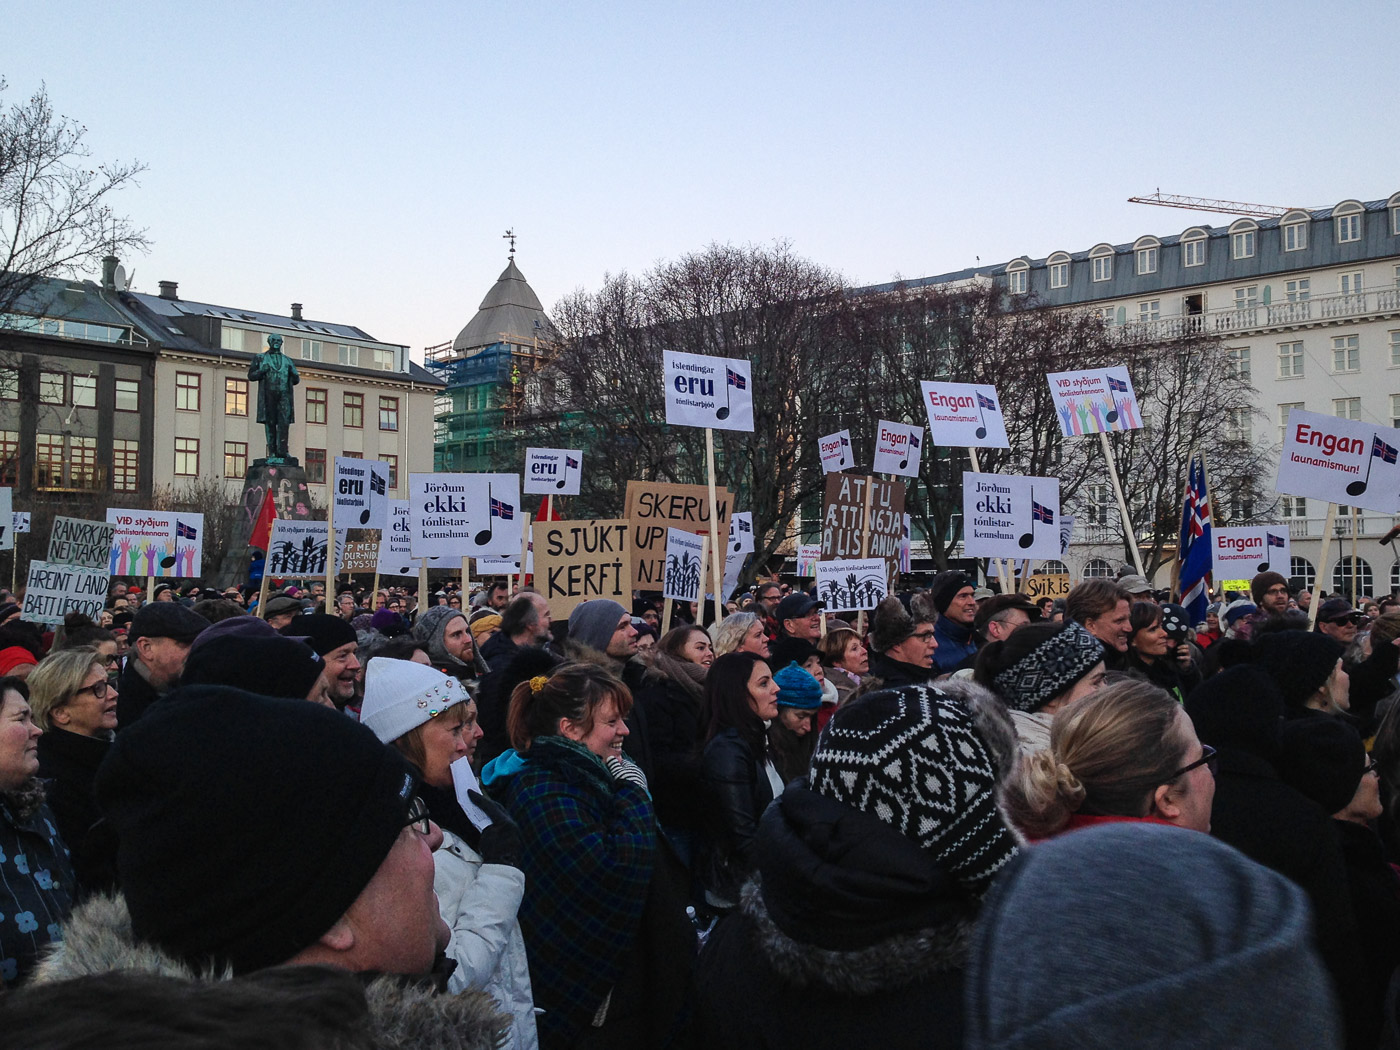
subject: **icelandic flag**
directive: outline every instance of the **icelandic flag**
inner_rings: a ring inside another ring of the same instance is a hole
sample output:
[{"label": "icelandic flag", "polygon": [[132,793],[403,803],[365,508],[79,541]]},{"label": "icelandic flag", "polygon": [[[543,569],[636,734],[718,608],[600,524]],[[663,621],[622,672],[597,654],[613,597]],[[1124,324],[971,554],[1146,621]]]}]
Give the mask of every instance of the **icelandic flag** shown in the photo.
[{"label": "icelandic flag", "polygon": [[1400,451],[1373,435],[1372,456],[1378,458],[1389,464],[1395,464]]},{"label": "icelandic flag", "polygon": [[1033,521],[1048,524],[1054,524],[1054,515],[1052,510],[1047,506],[1032,501],[1032,509]]},{"label": "icelandic flag", "polygon": [[909,436],[911,449],[918,450],[920,447],[920,442],[919,435],[915,431],[911,430]]},{"label": "icelandic flag", "polygon": [[513,520],[514,507],[505,503],[493,497],[490,500],[490,516],[494,517],[498,517],[504,520]]},{"label": "icelandic flag", "polygon": [[997,411],[997,406],[994,400],[978,392],[977,396],[979,407],[984,410]]},{"label": "icelandic flag", "polygon": [[193,540],[197,539],[197,531],[193,526],[177,520],[176,525],[176,537],[180,538]]},{"label": "icelandic flag", "polygon": [[371,469],[370,473],[371,481],[371,487],[374,493],[382,496],[386,494],[386,480]]},{"label": "icelandic flag", "polygon": [[728,385],[734,387],[739,390],[745,390],[747,385],[747,381],[744,377],[730,369],[726,369]]},{"label": "icelandic flag", "polygon": [[1120,393],[1128,394],[1129,388],[1127,382],[1117,379],[1110,375],[1107,379],[1109,390]]},{"label": "icelandic flag", "polygon": [[566,456],[566,469],[579,469],[579,462],[571,457]]},{"label": "icelandic flag", "polygon": [[1191,457],[1179,541],[1179,587],[1182,602],[1193,624],[1204,622],[1208,602],[1207,587],[1212,561],[1212,544],[1209,499],[1203,458],[1198,452]]},{"label": "icelandic flag", "polygon": [[1268,547],[1284,548],[1286,545],[1286,537],[1272,533],[1266,533]]}]

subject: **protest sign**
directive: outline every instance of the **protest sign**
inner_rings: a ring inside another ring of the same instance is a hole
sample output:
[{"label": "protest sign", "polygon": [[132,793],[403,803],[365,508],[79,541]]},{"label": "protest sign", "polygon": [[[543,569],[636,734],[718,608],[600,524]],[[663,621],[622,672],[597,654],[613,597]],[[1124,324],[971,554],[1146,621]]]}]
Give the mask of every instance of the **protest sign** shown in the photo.
[{"label": "protest sign", "polygon": [[[481,556],[475,559],[476,571],[481,575],[521,575],[520,557],[518,553],[511,557]],[[534,574],[534,543],[532,537],[527,544],[525,574]]]},{"label": "protest sign", "polygon": [[1275,488],[1280,493],[1308,497],[1385,513],[1400,513],[1400,430],[1358,420],[1350,420],[1294,409],[1289,413]]},{"label": "protest sign", "polygon": [[1064,573],[1033,573],[1026,578],[1023,590],[1033,602],[1048,598],[1058,599],[1067,597],[1072,587],[1070,574]]},{"label": "protest sign", "polygon": [[486,555],[517,556],[523,542],[520,506],[520,477],[514,474],[414,473],[410,475],[410,534],[411,550],[414,557],[437,556],[451,558]]},{"label": "protest sign", "polygon": [[964,553],[966,557],[1019,557],[1044,560],[1055,559],[1060,556],[1060,535],[1057,525],[1059,509],[1059,479],[967,472],[963,475]]},{"label": "protest sign", "polygon": [[[264,570],[265,575],[275,578],[302,578],[325,577],[327,572],[328,526],[327,521],[311,521],[279,518],[273,521]],[[345,541],[345,529],[336,531],[336,564],[340,563]]]},{"label": "protest sign", "polygon": [[630,610],[632,573],[629,522],[621,519],[577,521],[538,521],[532,527],[535,556],[534,585],[548,602],[552,620],[566,619],[577,605],[593,599],[612,599]]},{"label": "protest sign", "polygon": [[824,602],[827,611],[846,611],[873,610],[887,595],[887,561],[882,558],[844,559],[832,561],[819,561],[816,566],[816,591],[818,599]]},{"label": "protest sign", "polygon": [[203,513],[168,513],[135,509],[108,508],[105,521],[116,526],[108,565],[111,575],[168,577],[197,577],[202,575],[202,549]]},{"label": "protest sign", "polygon": [[801,578],[811,578],[815,576],[815,567],[821,555],[821,543],[815,544],[801,544],[797,546],[796,565],[796,575]]},{"label": "protest sign", "polygon": [[733,512],[730,518],[728,536],[728,546],[730,553],[752,553],[755,549],[755,540],[753,529],[751,512]]},{"label": "protest sign", "polygon": [[56,515],[54,519],[46,560],[49,564],[70,565],[109,571],[114,537],[116,526],[112,524]]},{"label": "protest sign", "polygon": [[832,434],[819,438],[819,452],[823,473],[829,473],[849,469],[854,466],[853,450],[849,430],[842,430]]},{"label": "protest sign", "polygon": [[903,521],[898,570],[902,573],[910,573],[912,569],[912,525],[911,516],[907,513],[902,516]]},{"label": "protest sign", "polygon": [[29,512],[20,513],[12,511],[12,488],[3,486],[0,490],[0,550],[14,550],[14,532],[29,532]]},{"label": "protest sign", "polygon": [[[657,591],[662,589],[664,575],[666,528],[675,527],[698,533],[710,531],[710,508],[707,486],[673,484],[658,482],[628,481],[626,490],[624,515],[632,525],[630,550],[633,575],[631,589]],[[717,489],[718,523],[721,533],[727,535],[733,499],[728,489],[721,487]]]},{"label": "protest sign", "polygon": [[[12,512],[13,533],[29,533],[31,529],[31,512]],[[0,489],[0,493],[5,493],[0,498],[0,502],[10,499],[9,489]],[[3,513],[0,513],[0,521],[4,520]],[[0,549],[8,549],[1,545]]]},{"label": "protest sign", "polygon": [[1060,519],[1060,556],[1063,557],[1068,553],[1073,537],[1076,520],[1075,516],[1061,514]]},{"label": "protest sign", "polygon": [[747,360],[705,356],[667,350],[662,352],[667,424],[750,432],[754,431],[750,364]]},{"label": "protest sign", "polygon": [[1004,417],[995,387],[990,385],[923,381],[921,385],[924,405],[928,415],[930,435],[935,444],[945,446],[985,447],[1004,448],[1009,447]]},{"label": "protest sign", "polygon": [[1223,595],[1227,595],[1235,591],[1239,596],[1250,597],[1250,579],[1227,580],[1218,581],[1219,592]]},{"label": "protest sign", "polygon": [[877,438],[873,466],[873,470],[878,473],[887,473],[913,477],[918,475],[924,432],[922,425],[916,426],[882,420],[877,423]]},{"label": "protest sign", "polygon": [[96,569],[69,565],[56,565],[36,560],[30,562],[22,611],[22,620],[37,624],[61,624],[68,612],[78,611],[95,621],[100,618],[108,593],[110,577],[105,568]]},{"label": "protest sign", "polygon": [[[408,500],[392,500],[388,500],[388,526],[381,534],[377,567],[377,572],[382,575],[397,576],[416,576],[420,567],[411,552],[411,526]],[[434,557],[428,561],[437,562],[438,558]]]},{"label": "protest sign", "polygon": [[[824,494],[821,560],[827,561],[867,557],[881,557],[887,561],[890,574],[896,571],[903,534],[905,487],[902,482],[878,479],[871,476],[840,473],[827,475]],[[868,550],[864,544],[867,527],[869,532]]]},{"label": "protest sign", "polygon": [[702,563],[704,536],[676,528],[667,528],[664,576],[662,590],[663,597],[684,602],[701,601],[700,584],[705,569]]},{"label": "protest sign", "polygon": [[1142,426],[1141,415],[1127,368],[1123,366],[1047,374],[1051,394],[1064,437],[1138,429]]},{"label": "protest sign", "polygon": [[523,490],[525,494],[554,495],[578,495],[580,490],[582,450],[572,449],[526,448],[526,454]]},{"label": "protest sign", "polygon": [[380,461],[338,456],[334,458],[334,479],[332,489],[334,496],[334,517],[337,528],[356,527],[384,529],[387,523],[389,498],[387,494],[388,464]]},{"label": "protest sign", "polygon": [[1251,578],[1259,572],[1272,571],[1290,576],[1291,554],[1290,534],[1286,525],[1257,527],[1213,527],[1212,532],[1212,570],[1218,580],[1239,577]]},{"label": "protest sign", "polygon": [[350,573],[374,573],[377,567],[380,542],[376,540],[369,541],[346,541],[338,559],[337,572]]}]

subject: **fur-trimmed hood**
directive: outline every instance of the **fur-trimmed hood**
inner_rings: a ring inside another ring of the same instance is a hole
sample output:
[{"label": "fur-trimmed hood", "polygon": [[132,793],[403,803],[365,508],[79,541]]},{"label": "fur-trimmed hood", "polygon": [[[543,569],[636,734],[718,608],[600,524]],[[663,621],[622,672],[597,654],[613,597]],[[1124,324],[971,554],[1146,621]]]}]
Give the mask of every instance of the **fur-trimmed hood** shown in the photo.
[{"label": "fur-trimmed hood", "polygon": [[[431,987],[390,976],[369,978],[364,988],[375,1050],[491,1050],[501,1044],[511,1020],[484,992],[469,991],[453,995],[436,993]],[[120,897],[96,896],[74,911],[64,929],[64,941],[51,949],[31,979],[36,985],[119,971],[132,971],[196,982],[232,980],[232,971],[197,970],[134,937],[126,904]]]}]

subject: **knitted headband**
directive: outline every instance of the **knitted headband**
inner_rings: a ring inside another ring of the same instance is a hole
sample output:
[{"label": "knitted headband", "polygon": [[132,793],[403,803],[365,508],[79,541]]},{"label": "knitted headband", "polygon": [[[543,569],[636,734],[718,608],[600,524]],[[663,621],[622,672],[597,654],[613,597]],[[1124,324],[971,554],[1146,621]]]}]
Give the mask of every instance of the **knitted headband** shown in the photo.
[{"label": "knitted headband", "polygon": [[1102,660],[1104,651],[1102,643],[1076,622],[1069,621],[1065,629],[1052,636],[994,678],[993,684],[1010,708],[1027,712],[1034,712],[1082,678],[1086,672]]}]

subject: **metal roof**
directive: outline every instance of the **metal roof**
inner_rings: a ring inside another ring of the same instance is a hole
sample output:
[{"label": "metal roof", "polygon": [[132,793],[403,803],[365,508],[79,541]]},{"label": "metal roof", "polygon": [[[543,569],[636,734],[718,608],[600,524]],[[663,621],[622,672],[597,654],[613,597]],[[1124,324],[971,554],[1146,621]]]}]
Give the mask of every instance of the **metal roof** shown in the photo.
[{"label": "metal roof", "polygon": [[482,301],[477,313],[453,341],[453,351],[468,351],[503,342],[530,344],[535,340],[552,338],[556,333],[539,300],[516,265],[513,257]]}]

